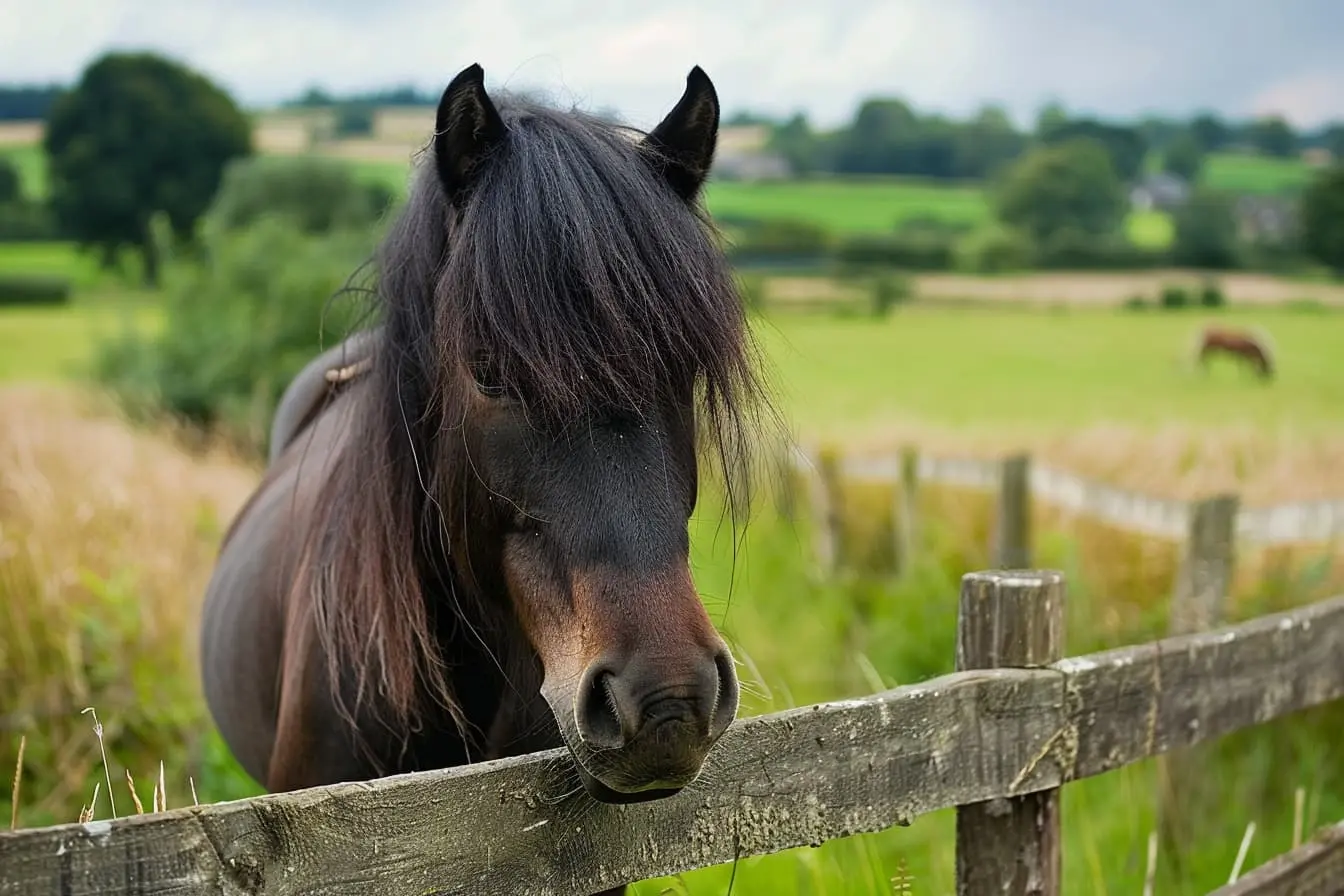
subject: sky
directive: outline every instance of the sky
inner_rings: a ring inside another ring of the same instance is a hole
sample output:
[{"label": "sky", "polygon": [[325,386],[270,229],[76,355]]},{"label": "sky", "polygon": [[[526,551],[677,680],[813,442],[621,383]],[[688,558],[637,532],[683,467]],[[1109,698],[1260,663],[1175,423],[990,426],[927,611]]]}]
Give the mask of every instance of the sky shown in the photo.
[{"label": "sky", "polygon": [[71,82],[98,54],[115,49],[155,50],[172,56],[209,75],[249,107],[269,105],[316,85],[337,92],[410,84],[437,93],[457,71],[475,62],[484,66],[488,87],[539,89],[559,104],[618,111],[631,125],[652,126],[678,98],[689,68],[699,63],[714,81],[727,114],[746,108],[780,116],[803,110],[820,127],[846,122],[864,96],[901,96],[922,110],[964,115],[986,102],[1000,103],[1024,125],[1050,100],[1074,110],[1123,117],[1154,111],[1182,115],[1205,108],[1238,117],[1277,112],[1301,127],[1344,116],[1344,2],[1337,0],[856,0],[675,0],[658,4],[641,0],[140,0],[0,0],[0,82]]}]

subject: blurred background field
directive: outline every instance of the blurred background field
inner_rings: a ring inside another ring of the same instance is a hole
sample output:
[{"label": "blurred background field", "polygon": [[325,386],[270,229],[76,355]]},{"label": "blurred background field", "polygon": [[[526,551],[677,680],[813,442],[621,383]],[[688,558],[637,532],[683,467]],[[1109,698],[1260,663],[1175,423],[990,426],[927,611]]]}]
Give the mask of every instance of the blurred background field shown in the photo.
[{"label": "blurred background field", "polygon": [[[743,113],[726,121],[719,166],[705,201],[724,232],[790,433],[800,444],[862,454],[913,445],[932,455],[997,458],[1011,451],[1121,488],[1189,501],[1232,490],[1249,507],[1344,496],[1344,290],[1344,240],[1337,235],[1344,125],[1294,129],[1274,115],[1240,121],[1209,114],[1133,120],[1057,110],[1023,126],[986,112],[951,122],[878,94],[835,129]],[[128,769],[147,793],[162,761],[170,805],[231,799],[259,792],[227,755],[202,707],[194,662],[198,602],[220,535],[257,480],[270,412],[290,375],[360,320],[359,294],[344,289],[394,213],[432,121],[433,95],[300,97],[280,108],[238,110],[250,140],[184,223],[149,207],[145,232],[73,235],[67,215],[78,180],[59,149],[42,145],[46,116],[0,124],[0,160],[15,187],[0,199],[0,768],[12,768],[26,738],[19,821],[24,827],[73,820],[106,773],[85,707],[97,708],[119,810]],[[816,567],[807,513],[781,514],[778,494],[765,494],[736,554],[712,488],[692,523],[695,572],[707,604],[740,658],[748,715],[870,692],[951,672],[959,576],[990,564],[991,494],[933,485],[921,491],[918,561],[900,575],[865,567],[827,576]],[[1158,893],[1202,893],[1225,880],[1248,822],[1258,825],[1245,865],[1250,868],[1290,846],[1296,790],[1303,790],[1306,829],[1344,818],[1344,772],[1336,737],[1344,712],[1332,706],[1218,742],[1209,761],[1225,800],[1175,866],[1161,854]],[[1134,643],[1165,635],[1180,546],[1037,506],[1034,565],[1064,569],[1069,581],[1068,654]],[[640,884],[636,893],[940,894],[953,892],[952,812],[940,812],[893,830]],[[1136,893],[1142,889],[1156,782],[1149,762],[1065,788],[1065,893]],[[1344,571],[1333,543],[1242,551],[1229,620],[1340,594]],[[1272,345],[1277,375],[1267,383],[1229,357],[1199,368],[1193,348],[1207,324],[1248,329]],[[845,523],[859,554],[891,543],[893,495],[883,487],[848,482]],[[147,130],[137,151],[176,153]]]}]

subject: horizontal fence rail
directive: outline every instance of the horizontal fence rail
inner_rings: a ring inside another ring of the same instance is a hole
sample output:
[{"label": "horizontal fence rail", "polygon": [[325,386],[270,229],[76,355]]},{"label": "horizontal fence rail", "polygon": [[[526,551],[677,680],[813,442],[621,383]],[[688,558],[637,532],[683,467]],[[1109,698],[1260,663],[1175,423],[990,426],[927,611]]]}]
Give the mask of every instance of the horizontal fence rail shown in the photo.
[{"label": "horizontal fence rail", "polygon": [[1324,829],[1310,841],[1289,852],[1274,858],[1235,881],[1213,891],[1209,896],[1319,896],[1327,896],[1344,892],[1344,822]]},{"label": "horizontal fence rail", "polygon": [[[1232,626],[1053,662],[1034,669],[974,668],[866,697],[738,720],[723,738],[701,780],[675,797],[624,807],[598,804],[576,792],[572,761],[560,750],[450,770],[425,772],[141,816],[0,834],[0,895],[166,894],[522,894],[566,896],[890,827],[936,810],[1043,791],[1344,697],[1344,601],[1343,597]],[[993,576],[1001,589],[1058,581],[1058,573],[1001,572],[973,574],[980,587]]]},{"label": "horizontal fence rail", "polygon": [[[1123,489],[1033,462],[1028,476],[1032,497],[1066,510],[1081,513],[1127,531],[1159,537],[1182,538],[1187,531],[1193,502],[1157,497]],[[1247,543],[1266,546],[1327,541],[1344,535],[1344,499],[1295,502],[1239,509],[1236,520],[1236,536]],[[997,489],[1001,475],[1001,461],[962,457],[932,457],[921,453],[917,458],[916,476],[926,482],[988,490]],[[894,454],[839,457],[836,472],[848,478],[894,484],[901,480],[901,456]],[[798,448],[790,453],[796,470],[813,471],[817,462]]]}]

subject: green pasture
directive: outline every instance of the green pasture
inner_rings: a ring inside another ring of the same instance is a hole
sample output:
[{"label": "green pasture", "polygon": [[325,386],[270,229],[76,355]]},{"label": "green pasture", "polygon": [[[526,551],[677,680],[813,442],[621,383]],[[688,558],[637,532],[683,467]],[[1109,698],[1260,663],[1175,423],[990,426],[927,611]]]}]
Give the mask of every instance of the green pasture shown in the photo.
[{"label": "green pasture", "polygon": [[80,251],[70,243],[60,242],[24,242],[12,243],[0,242],[0,274],[27,274],[69,278],[76,288],[87,288],[103,282],[110,277],[107,273],[100,270],[96,260],[91,254]]},{"label": "green pasture", "polygon": [[1201,178],[1203,184],[1213,189],[1242,193],[1274,193],[1296,190],[1307,185],[1314,171],[1299,159],[1293,158],[1285,159],[1245,154],[1213,153],[1206,158]]},{"label": "green pasture", "polygon": [[985,220],[990,215],[983,190],[977,185],[947,185],[900,178],[876,178],[860,179],[820,178],[811,180],[751,183],[713,180],[706,190],[706,203],[713,214],[726,217],[771,218],[791,218],[807,220],[840,234],[892,230],[900,221],[914,218],[934,218],[952,223],[973,225]]},{"label": "green pasture", "polygon": [[118,295],[108,293],[89,300],[80,299],[66,307],[0,308],[0,381],[58,381],[84,378],[96,344],[101,339],[115,335],[125,327],[155,327],[161,318],[155,305],[137,293]]},{"label": "green pasture", "polygon": [[[857,432],[894,420],[918,420],[951,427],[1034,426],[1060,431],[1102,421],[1154,426],[1169,422],[1222,425],[1242,422],[1261,427],[1335,427],[1344,417],[1344,314],[1286,308],[1169,311],[1067,308],[1048,312],[985,308],[958,309],[913,305],[884,319],[820,312],[772,314],[755,324],[789,423],[802,433]],[[119,287],[78,288],[72,307],[0,310],[0,344],[15,347],[0,358],[0,377],[54,376],[92,353],[92,340],[130,315],[140,324],[155,317],[151,297]],[[1207,376],[1191,366],[1191,349],[1201,327],[1210,321],[1261,329],[1271,338],[1280,372],[1272,386],[1263,386],[1231,361],[1216,361]],[[73,257],[57,247],[34,245],[26,267],[17,247],[0,253],[0,270],[48,270]]]},{"label": "green pasture", "polygon": [[40,145],[28,145],[0,146],[0,157],[7,158],[14,162],[20,174],[24,195],[33,198],[45,196],[47,191],[47,174],[45,161]]}]

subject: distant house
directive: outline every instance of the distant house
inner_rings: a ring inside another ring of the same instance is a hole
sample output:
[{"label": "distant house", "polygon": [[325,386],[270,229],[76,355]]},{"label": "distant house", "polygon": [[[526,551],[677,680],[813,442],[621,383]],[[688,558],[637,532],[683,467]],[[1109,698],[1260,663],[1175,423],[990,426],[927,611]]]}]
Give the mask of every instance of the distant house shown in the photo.
[{"label": "distant house", "polygon": [[1176,175],[1166,172],[1147,174],[1131,188],[1130,195],[1130,204],[1135,210],[1146,211],[1156,210],[1171,211],[1185,204],[1189,197],[1190,187],[1187,181]]},{"label": "distant house", "polygon": [[1333,161],[1332,153],[1328,149],[1321,147],[1313,147],[1304,150],[1301,154],[1302,161],[1309,167],[1314,168],[1321,168],[1328,167]]},{"label": "distant house", "polygon": [[755,181],[788,179],[792,173],[791,167],[783,157],[768,153],[742,152],[717,153],[713,166],[713,175],[717,178],[736,181]]},{"label": "distant house", "polygon": [[1269,195],[1243,195],[1236,198],[1235,209],[1239,239],[1249,243],[1282,243],[1291,237],[1297,223],[1295,203],[1284,197]]},{"label": "distant house", "polygon": [[770,134],[770,127],[763,125],[739,125],[725,127],[720,131],[713,168],[713,176],[724,180],[753,181],[788,179],[792,174],[791,167],[785,158],[766,149]]}]

